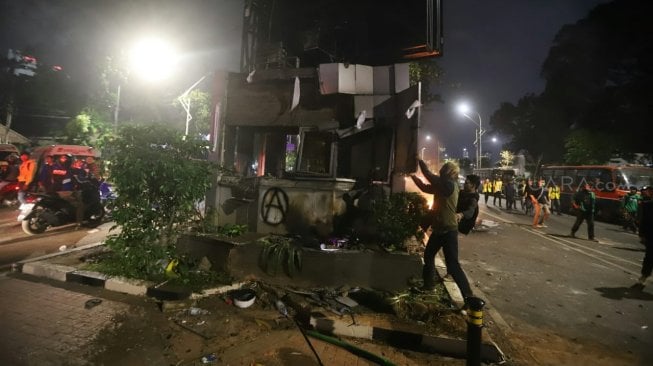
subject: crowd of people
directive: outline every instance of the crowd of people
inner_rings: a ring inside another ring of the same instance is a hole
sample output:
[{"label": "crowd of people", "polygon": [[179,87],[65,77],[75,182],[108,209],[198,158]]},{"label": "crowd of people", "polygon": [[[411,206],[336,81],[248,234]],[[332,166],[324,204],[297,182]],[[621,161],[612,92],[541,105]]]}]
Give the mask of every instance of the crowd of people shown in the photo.
[{"label": "crowd of people", "polygon": [[22,151],[20,156],[10,155],[7,159],[7,164],[0,177],[0,188],[12,183],[18,183],[18,190],[17,197],[20,204],[25,203],[25,197],[28,192],[38,192],[48,194],[55,194],[71,203],[76,209],[77,224],[82,222],[84,207],[80,185],[91,179],[101,180],[100,169],[93,156],[75,158],[72,154],[50,155],[45,156],[40,166],[31,158],[29,151]]},{"label": "crowd of people", "polygon": [[[481,191],[483,193],[485,203],[488,204],[489,198],[493,197],[492,204],[497,207],[502,208],[502,199],[505,199],[505,209],[509,211],[523,210],[525,214],[534,216],[533,227],[538,228],[546,227],[545,222],[551,213],[562,215],[560,203],[560,187],[554,182],[545,183],[543,179],[533,181],[532,179],[511,179],[505,183],[501,178],[490,179],[486,178],[482,184]],[[516,206],[519,202],[519,208]]]},{"label": "crowd of people", "polygon": [[[545,223],[552,213],[562,216],[560,200],[562,190],[553,180],[546,183],[544,179],[534,180],[530,179],[512,180],[505,182],[498,178],[493,180],[487,179],[483,182],[480,189],[484,196],[484,201],[487,205],[491,196],[493,199],[492,204],[502,209],[502,198],[505,198],[506,210],[510,211],[517,210],[516,200],[520,202],[520,207],[526,215],[533,215],[532,227],[538,229],[546,227]],[[645,245],[646,251],[638,284],[642,287],[646,280],[651,274],[653,266],[653,186],[647,186],[638,191],[637,187],[632,186],[620,202],[622,219],[621,224],[624,231],[632,231],[639,234],[641,242]],[[571,198],[571,213],[576,217],[568,236],[575,238],[581,224],[586,223],[588,240],[598,242],[595,237],[594,220],[597,209],[596,196],[589,183],[583,183]]]}]

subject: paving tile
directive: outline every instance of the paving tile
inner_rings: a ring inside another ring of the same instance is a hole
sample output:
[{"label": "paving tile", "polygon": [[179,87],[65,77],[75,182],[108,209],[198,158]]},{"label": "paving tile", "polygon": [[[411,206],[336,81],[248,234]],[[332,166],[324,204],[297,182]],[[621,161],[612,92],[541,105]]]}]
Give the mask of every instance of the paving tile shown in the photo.
[{"label": "paving tile", "polygon": [[[19,279],[0,276],[0,309],[13,309],[9,311],[0,311],[0,324],[2,324],[2,337],[0,337],[0,350],[11,350],[11,355],[4,352],[0,353],[0,364],[49,365],[83,365],[84,361],[72,355],[78,350],[89,344],[100,331],[110,324],[111,319],[106,316],[97,316],[93,314],[114,315],[127,311],[129,307],[124,304],[106,300],[101,304],[103,311],[90,311],[84,308],[84,303],[93,297],[40,283],[36,283]],[[20,350],[15,349],[19,344]]]}]

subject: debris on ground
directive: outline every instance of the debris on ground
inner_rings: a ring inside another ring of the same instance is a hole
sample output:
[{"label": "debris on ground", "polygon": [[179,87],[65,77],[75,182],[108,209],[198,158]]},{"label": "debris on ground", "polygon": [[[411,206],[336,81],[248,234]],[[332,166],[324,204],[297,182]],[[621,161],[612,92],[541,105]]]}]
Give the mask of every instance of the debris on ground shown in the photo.
[{"label": "debris on ground", "polygon": [[97,298],[93,298],[91,299],[86,301],[84,306],[86,310],[87,309],[90,309],[102,303],[102,299]]}]

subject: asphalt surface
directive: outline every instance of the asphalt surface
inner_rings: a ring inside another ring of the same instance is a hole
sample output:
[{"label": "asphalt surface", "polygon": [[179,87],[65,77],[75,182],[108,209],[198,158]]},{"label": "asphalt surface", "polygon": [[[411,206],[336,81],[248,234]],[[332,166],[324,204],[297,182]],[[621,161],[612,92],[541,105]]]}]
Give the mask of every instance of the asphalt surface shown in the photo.
[{"label": "asphalt surface", "polygon": [[98,231],[91,229],[84,229],[76,230],[74,224],[48,229],[45,233],[38,235],[30,236],[24,233],[21,227],[21,223],[15,220],[19,212],[15,207],[2,207],[0,210],[0,271],[9,269],[12,264],[19,261],[44,255],[58,252],[60,249],[69,248],[75,245],[84,238]]},{"label": "asphalt surface", "polygon": [[639,276],[645,249],[633,233],[623,231],[619,225],[595,222],[596,242],[587,240],[586,225],[582,225],[575,238],[568,237],[575,218],[567,215],[549,217],[545,228],[537,229],[532,228],[532,218],[521,211],[509,212],[489,202],[489,206],[481,204],[481,217],[488,226],[460,239],[460,256],[462,265],[479,293],[489,301],[488,310],[513,338],[523,337],[522,344],[535,363],[548,364],[542,360],[551,358],[553,353],[559,353],[559,364],[599,364],[650,365],[653,359],[653,332],[653,282],[642,290],[631,288]]}]

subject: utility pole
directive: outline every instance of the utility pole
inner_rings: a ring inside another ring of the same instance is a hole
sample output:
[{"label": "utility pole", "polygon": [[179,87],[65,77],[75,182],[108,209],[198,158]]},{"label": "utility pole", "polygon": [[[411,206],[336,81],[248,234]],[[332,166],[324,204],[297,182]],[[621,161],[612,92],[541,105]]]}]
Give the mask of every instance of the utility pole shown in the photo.
[{"label": "utility pole", "polygon": [[8,65],[9,63],[8,72],[9,84],[5,134],[0,141],[4,143],[8,143],[8,137],[11,127],[13,117],[15,98],[16,81],[20,75],[32,76],[36,75],[37,61],[35,57],[26,55],[24,56],[18,51],[9,49],[7,55]]}]

